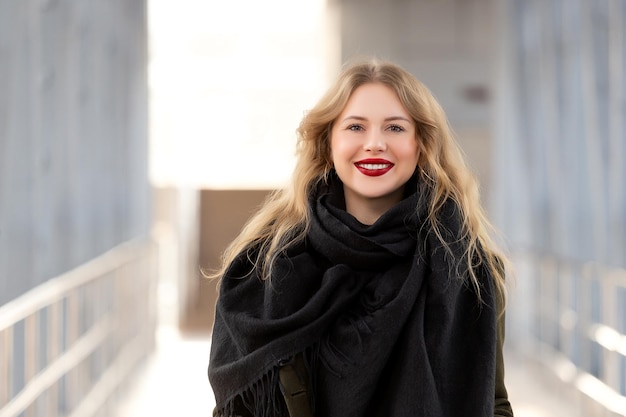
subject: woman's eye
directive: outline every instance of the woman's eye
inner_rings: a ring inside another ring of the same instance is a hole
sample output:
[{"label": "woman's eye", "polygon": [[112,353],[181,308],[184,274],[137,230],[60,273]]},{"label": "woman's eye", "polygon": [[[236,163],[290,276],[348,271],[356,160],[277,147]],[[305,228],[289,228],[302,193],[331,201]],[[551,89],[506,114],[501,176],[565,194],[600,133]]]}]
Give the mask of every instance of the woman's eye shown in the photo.
[{"label": "woman's eye", "polygon": [[403,132],[405,130],[402,126],[398,125],[390,125],[388,129],[394,132]]},{"label": "woman's eye", "polygon": [[353,124],[348,126],[348,130],[355,131],[359,131],[363,130],[363,129],[361,125]]}]

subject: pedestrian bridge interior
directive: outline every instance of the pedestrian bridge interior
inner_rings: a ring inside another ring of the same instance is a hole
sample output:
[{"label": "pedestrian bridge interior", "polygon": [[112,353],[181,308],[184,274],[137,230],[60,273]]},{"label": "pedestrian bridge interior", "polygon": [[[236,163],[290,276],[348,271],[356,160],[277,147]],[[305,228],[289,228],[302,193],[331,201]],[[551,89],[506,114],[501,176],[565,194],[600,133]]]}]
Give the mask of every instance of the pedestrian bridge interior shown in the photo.
[{"label": "pedestrian bridge interior", "polygon": [[234,2],[123,0],[0,1],[0,417],[211,415],[215,401],[206,375],[218,282],[205,279],[202,272],[218,267],[222,251],[267,194],[286,183],[293,165],[295,130],[304,112],[315,102],[345,62],[358,56],[375,56],[401,64],[429,87],[444,108],[460,144],[480,182],[483,202],[511,259],[505,348],[506,384],[517,417],[626,417],[626,31],[626,3],[622,1],[374,0],[241,0]]}]

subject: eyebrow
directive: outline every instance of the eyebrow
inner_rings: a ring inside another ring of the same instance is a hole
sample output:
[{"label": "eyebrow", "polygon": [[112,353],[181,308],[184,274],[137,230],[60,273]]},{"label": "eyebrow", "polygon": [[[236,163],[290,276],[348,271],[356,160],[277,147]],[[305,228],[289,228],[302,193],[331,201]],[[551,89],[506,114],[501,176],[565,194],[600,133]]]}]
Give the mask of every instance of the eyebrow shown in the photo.
[{"label": "eyebrow", "polygon": [[[409,123],[412,123],[412,121],[402,116],[391,116],[384,119],[385,122],[393,121],[397,120],[401,120],[405,121]],[[346,117],[341,121],[344,122],[348,120],[356,120],[365,121],[369,120],[365,117],[355,115],[351,115]]]}]

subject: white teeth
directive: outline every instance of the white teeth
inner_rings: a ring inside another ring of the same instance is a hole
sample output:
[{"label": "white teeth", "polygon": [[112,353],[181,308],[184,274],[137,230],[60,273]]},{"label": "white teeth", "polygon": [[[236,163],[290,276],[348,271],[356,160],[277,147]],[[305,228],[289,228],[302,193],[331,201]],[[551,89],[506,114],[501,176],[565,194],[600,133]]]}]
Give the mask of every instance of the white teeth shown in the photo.
[{"label": "white teeth", "polygon": [[384,169],[390,166],[388,165],[390,164],[359,164],[360,167],[370,170],[377,170]]}]

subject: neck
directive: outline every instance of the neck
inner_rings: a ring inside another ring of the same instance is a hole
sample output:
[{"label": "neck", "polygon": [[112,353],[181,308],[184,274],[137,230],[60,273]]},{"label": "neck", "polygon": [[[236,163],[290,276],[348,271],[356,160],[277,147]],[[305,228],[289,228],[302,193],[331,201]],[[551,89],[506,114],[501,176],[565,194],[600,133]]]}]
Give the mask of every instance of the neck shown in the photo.
[{"label": "neck", "polygon": [[396,204],[401,201],[405,191],[402,188],[396,191],[392,194],[377,198],[369,198],[353,194],[348,190],[344,188],[346,211],[357,219],[361,223],[367,225],[373,225],[382,215]]}]

